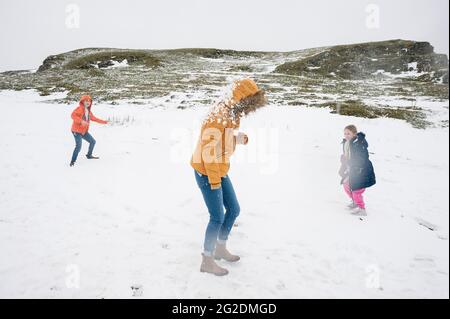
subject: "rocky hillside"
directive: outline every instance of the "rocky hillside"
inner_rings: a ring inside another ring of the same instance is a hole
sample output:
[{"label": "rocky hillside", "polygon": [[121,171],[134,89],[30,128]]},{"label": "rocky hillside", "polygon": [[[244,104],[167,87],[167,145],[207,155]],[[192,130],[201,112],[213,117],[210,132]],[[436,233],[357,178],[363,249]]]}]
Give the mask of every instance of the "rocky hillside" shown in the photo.
[{"label": "rocky hillside", "polygon": [[433,47],[427,42],[419,42],[396,40],[381,42],[367,43],[343,46],[336,46],[312,56],[297,61],[284,63],[276,68],[276,72],[295,75],[313,76],[317,74],[327,77],[335,77],[352,80],[369,78],[379,74],[386,74],[394,76],[409,75],[421,75],[417,78],[422,81],[430,81],[448,84],[448,59],[446,55],[435,53]]},{"label": "rocky hillside", "polygon": [[208,106],[224,93],[222,89],[238,77],[253,77],[266,89],[272,104],[313,107],[325,107],[336,113],[372,118],[385,116],[405,120],[420,128],[431,126],[448,126],[448,59],[446,55],[436,54],[430,43],[399,40],[318,48],[289,52],[258,52],[209,49],[137,50],[98,48],[81,49],[47,57],[36,71],[12,71],[0,73],[0,90],[14,90],[35,89],[43,96],[61,92],[67,93],[58,101],[62,103],[75,103],[81,94],[91,94],[97,102],[116,104],[121,101],[153,107],[164,107],[169,104],[181,109],[197,106]]},{"label": "rocky hillside", "polygon": [[43,64],[39,67],[38,72],[53,70],[53,71],[62,70],[91,69],[98,68],[102,69],[114,66],[116,63],[120,63],[126,60],[129,65],[141,65],[150,68],[159,66],[160,62],[159,60],[146,51],[134,50],[106,49],[82,49],[63,54],[50,56],[44,60]]}]

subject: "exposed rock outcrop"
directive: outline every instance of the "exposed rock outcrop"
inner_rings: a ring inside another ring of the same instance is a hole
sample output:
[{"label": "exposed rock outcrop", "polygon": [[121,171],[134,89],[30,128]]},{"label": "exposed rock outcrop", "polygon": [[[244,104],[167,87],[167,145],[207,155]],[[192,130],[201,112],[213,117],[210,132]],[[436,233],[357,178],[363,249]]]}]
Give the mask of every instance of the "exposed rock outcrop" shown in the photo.
[{"label": "exposed rock outcrop", "polygon": [[401,75],[409,72],[413,72],[419,76],[423,73],[428,73],[429,77],[423,77],[422,80],[426,79],[432,81],[446,81],[448,84],[448,58],[446,55],[434,53],[434,48],[427,42],[419,42],[399,40],[367,43],[348,45],[344,45],[332,47],[318,54],[297,61],[284,63],[276,68],[275,72],[293,75],[300,75],[311,76],[318,75],[328,77],[338,77],[344,79],[361,79],[380,74],[387,73],[391,75]]}]

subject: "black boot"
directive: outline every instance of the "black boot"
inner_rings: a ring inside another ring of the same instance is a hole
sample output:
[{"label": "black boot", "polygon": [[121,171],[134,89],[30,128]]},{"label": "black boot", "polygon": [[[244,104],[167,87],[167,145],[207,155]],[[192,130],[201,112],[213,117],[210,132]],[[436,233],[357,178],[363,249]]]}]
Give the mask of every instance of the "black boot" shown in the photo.
[{"label": "black boot", "polygon": [[87,159],[98,159],[100,158],[92,155],[86,155]]},{"label": "black boot", "polygon": [[76,162],[71,161],[73,162],[70,162],[70,167],[73,167],[75,163]]}]

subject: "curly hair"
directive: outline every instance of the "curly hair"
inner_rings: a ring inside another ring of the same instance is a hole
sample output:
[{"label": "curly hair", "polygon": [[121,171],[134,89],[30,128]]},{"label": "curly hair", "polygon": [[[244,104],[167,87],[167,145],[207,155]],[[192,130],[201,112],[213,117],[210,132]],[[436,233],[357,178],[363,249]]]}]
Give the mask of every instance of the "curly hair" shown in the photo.
[{"label": "curly hair", "polygon": [[247,115],[266,105],[268,101],[264,90],[260,90],[255,94],[245,98],[233,106],[234,111],[239,114],[243,112],[246,116]]},{"label": "curly hair", "polygon": [[226,124],[228,120],[235,124],[239,123],[241,117],[249,114],[266,105],[267,105],[267,99],[263,90],[261,90],[253,95],[243,99],[239,102],[235,104],[232,103],[231,100],[221,101],[214,105],[213,109],[208,113],[207,117],[203,120],[203,124],[217,120],[217,119]]}]

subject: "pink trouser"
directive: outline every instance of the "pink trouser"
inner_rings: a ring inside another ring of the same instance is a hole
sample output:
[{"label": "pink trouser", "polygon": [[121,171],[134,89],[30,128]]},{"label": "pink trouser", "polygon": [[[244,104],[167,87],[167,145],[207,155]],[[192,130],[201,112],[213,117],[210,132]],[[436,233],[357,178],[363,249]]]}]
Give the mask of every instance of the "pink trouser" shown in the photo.
[{"label": "pink trouser", "polygon": [[365,192],[365,188],[354,191],[351,190],[350,186],[348,181],[344,183],[344,189],[346,193],[353,201],[357,206],[363,209],[365,209],[365,205],[363,197],[363,193]]}]

